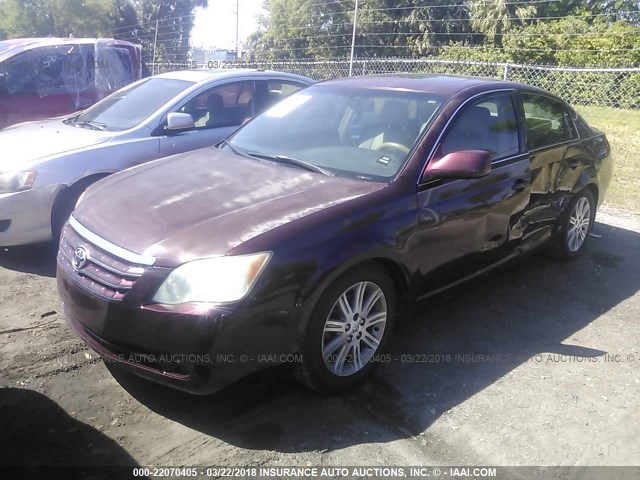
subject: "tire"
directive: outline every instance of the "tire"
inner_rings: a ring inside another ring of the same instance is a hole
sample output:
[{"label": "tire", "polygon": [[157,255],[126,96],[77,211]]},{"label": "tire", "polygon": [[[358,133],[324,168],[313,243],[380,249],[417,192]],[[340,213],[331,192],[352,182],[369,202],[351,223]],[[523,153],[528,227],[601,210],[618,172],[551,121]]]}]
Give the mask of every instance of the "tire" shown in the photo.
[{"label": "tire", "polygon": [[554,258],[561,261],[571,261],[576,259],[581,255],[584,250],[589,238],[589,234],[592,230],[595,218],[596,209],[594,196],[589,189],[584,189],[575,195],[562,217],[559,231],[551,249],[551,253]]},{"label": "tire", "polygon": [[75,185],[66,189],[59,194],[54,203],[51,220],[52,234],[52,241],[56,244],[59,242],[62,229],[72,213],[79,198],[85,190],[88,185]]},{"label": "tire", "polygon": [[375,365],[375,356],[383,351],[394,325],[396,310],[396,292],[393,282],[383,270],[373,265],[367,264],[340,277],[326,290],[315,307],[302,343],[303,362],[297,365],[296,377],[311,388],[322,393],[332,393],[349,388],[358,383]]}]

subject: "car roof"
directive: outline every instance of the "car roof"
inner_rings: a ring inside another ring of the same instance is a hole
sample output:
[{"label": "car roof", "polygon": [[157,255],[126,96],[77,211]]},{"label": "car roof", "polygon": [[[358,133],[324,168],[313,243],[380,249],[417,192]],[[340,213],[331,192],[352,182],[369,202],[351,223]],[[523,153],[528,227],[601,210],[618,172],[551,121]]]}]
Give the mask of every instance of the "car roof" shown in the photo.
[{"label": "car roof", "polygon": [[253,69],[192,69],[188,70],[182,70],[158,74],[153,77],[158,78],[165,78],[177,80],[183,80],[195,82],[201,82],[214,79],[218,79],[231,78],[240,76],[245,77],[265,77],[270,76],[302,81],[306,83],[313,83],[312,79],[298,75],[283,72]]},{"label": "car roof", "polygon": [[429,93],[440,95],[452,96],[475,86],[474,91],[482,92],[498,89],[524,89],[544,92],[543,90],[527,85],[507,81],[478,77],[436,74],[402,74],[383,74],[341,78],[322,82],[318,85],[370,89],[407,91]]},{"label": "car roof", "polygon": [[14,47],[21,47],[29,45],[34,46],[60,45],[69,44],[84,44],[102,42],[111,43],[109,42],[117,43],[130,44],[131,42],[109,38],[74,38],[66,37],[62,38],[52,37],[42,37],[40,38],[24,38],[4,40],[0,41],[0,43]]}]

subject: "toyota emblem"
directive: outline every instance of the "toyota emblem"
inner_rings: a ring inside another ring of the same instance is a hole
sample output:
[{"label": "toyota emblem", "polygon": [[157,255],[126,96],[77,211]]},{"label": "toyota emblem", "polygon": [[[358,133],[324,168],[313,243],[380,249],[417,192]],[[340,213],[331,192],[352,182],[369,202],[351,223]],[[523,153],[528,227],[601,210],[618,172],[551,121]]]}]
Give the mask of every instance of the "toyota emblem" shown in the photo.
[{"label": "toyota emblem", "polygon": [[74,252],[73,261],[72,259],[73,268],[77,271],[81,270],[87,265],[89,258],[89,252],[87,248],[83,246],[78,246]]}]

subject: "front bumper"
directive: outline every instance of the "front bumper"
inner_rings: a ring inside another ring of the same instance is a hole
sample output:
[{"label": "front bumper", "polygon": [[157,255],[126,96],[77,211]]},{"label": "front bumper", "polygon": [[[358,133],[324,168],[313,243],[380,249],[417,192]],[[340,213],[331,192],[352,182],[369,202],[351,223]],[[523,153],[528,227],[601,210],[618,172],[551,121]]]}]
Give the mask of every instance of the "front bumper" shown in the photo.
[{"label": "front bumper", "polygon": [[295,344],[295,327],[290,316],[292,300],[282,297],[245,306],[204,308],[186,305],[170,309],[159,305],[147,305],[134,299],[133,291],[121,301],[110,301],[88,290],[61,264],[59,256],[57,272],[58,289],[65,306],[65,313],[71,326],[88,345],[107,361],[147,379],[196,394],[212,393],[255,371],[288,361]]},{"label": "front bumper", "polygon": [[4,247],[48,241],[52,239],[51,218],[53,204],[60,189],[60,185],[49,185],[43,187],[7,194],[0,194],[0,225],[5,225],[0,230],[0,247]]}]

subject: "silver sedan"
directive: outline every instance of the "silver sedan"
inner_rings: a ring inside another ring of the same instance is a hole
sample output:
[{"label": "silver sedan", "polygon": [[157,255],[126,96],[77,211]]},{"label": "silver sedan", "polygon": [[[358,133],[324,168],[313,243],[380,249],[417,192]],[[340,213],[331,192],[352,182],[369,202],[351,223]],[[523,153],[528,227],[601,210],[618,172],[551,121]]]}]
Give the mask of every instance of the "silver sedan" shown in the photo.
[{"label": "silver sedan", "polygon": [[213,145],[221,141],[250,118],[285,96],[311,84],[312,80],[301,76],[276,72],[244,70],[190,70],[163,74],[140,80],[112,94],[82,113],[67,117],[16,125],[0,131],[0,247],[48,241],[56,238],[78,199],[89,185],[110,174],[151,160]]}]

